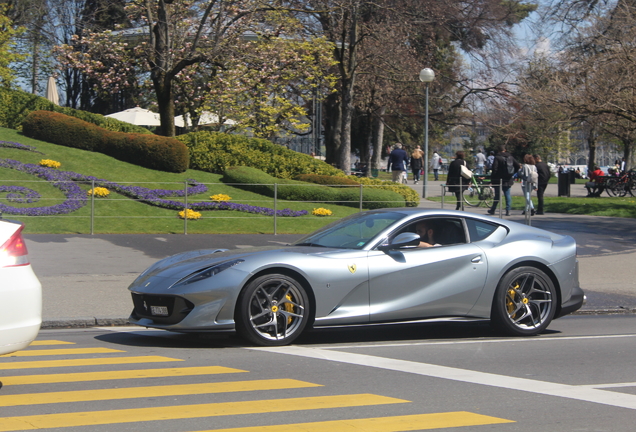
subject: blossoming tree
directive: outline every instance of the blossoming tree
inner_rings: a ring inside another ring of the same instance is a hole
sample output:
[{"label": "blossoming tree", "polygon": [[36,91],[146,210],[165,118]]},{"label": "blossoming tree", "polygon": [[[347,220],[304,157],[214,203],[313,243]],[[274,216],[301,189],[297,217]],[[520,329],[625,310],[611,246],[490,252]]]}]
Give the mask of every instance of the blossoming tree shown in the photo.
[{"label": "blossoming tree", "polygon": [[[237,118],[243,127],[250,127],[257,135],[268,136],[284,125],[291,128],[301,127],[299,118],[303,115],[304,94],[327,79],[326,71],[331,64],[330,45],[320,37],[304,37],[302,21],[294,16],[294,0],[233,0],[220,2],[215,0],[133,0],[127,6],[128,19],[136,27],[114,32],[93,33],[74,39],[73,43],[60,47],[61,59],[64,64],[80,70],[99,81],[101,91],[113,92],[139,85],[141,81],[153,90],[159,110],[162,135],[174,136],[175,94],[179,93],[178,108],[195,116],[208,109],[221,110]],[[288,97],[293,93],[296,99]]]}]

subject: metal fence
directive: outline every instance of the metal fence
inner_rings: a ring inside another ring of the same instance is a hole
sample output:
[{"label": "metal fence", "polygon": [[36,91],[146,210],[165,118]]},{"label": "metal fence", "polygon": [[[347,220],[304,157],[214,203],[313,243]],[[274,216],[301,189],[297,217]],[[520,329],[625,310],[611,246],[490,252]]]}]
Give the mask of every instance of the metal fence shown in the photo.
[{"label": "metal fence", "polygon": [[[361,211],[372,202],[364,200],[364,188],[383,188],[378,185],[329,185],[330,187],[355,188],[359,190],[356,201],[299,201],[279,199],[279,187],[325,187],[321,185],[257,184],[240,184],[240,186],[269,187],[274,192],[272,197],[260,195],[254,199],[226,200],[211,200],[214,195],[232,195],[239,184],[217,183],[201,183],[188,180],[181,182],[106,182],[101,180],[81,181],[66,181],[24,180],[0,180],[0,213],[1,217],[23,221],[45,219],[52,225],[64,225],[61,231],[94,234],[107,232],[107,220],[124,220],[145,219],[149,221],[159,219],[165,221],[171,232],[175,231],[175,220],[182,225],[182,233],[187,235],[190,221],[185,213],[182,218],[175,213],[188,209],[201,213],[199,220],[247,219],[271,221],[271,228],[276,235],[281,219],[324,219],[324,216],[312,216],[310,209],[302,218],[292,217],[299,211],[283,207],[289,206],[300,208],[293,203],[309,203],[323,206],[344,204]],[[105,197],[98,197],[99,188],[104,188],[110,193]],[[235,215],[219,214],[216,210],[226,210],[235,211]],[[135,208],[131,214],[130,203],[146,204]],[[163,209],[165,211],[151,211],[151,207]],[[118,214],[127,205],[126,211]],[[95,229],[98,222],[101,228]]]}]

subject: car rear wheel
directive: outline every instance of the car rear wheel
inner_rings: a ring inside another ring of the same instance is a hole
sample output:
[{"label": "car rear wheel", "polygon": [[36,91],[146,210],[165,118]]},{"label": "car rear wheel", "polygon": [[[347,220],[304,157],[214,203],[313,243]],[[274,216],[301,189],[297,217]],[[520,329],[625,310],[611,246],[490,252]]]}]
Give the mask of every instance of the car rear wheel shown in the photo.
[{"label": "car rear wheel", "polygon": [[525,266],[516,268],[506,273],[499,283],[493,302],[491,319],[494,326],[498,329],[510,335],[521,336],[535,335],[543,331],[549,325],[555,314],[557,298],[555,288],[550,278],[538,268]]},{"label": "car rear wheel", "polygon": [[308,322],[310,310],[309,300],[306,292],[301,283],[286,275],[280,274],[269,274],[257,278],[247,285],[238,297],[235,319],[237,332],[244,338],[255,344],[265,346],[276,346],[289,344],[301,334]]}]

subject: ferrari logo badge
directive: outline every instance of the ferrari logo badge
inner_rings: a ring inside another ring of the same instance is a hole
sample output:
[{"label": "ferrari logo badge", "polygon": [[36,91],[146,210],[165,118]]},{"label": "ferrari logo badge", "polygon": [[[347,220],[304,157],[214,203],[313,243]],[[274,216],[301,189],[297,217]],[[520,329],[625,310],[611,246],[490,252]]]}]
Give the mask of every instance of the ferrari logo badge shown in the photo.
[{"label": "ferrari logo badge", "polygon": [[349,268],[350,273],[354,274],[355,273],[357,268],[356,264],[352,264],[348,266],[348,270]]}]

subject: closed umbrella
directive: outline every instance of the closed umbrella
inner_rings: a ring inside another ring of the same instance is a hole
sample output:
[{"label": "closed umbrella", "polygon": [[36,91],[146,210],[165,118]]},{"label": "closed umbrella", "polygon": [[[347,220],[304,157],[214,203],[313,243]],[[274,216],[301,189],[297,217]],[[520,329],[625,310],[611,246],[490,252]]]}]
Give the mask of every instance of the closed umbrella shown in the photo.
[{"label": "closed umbrella", "polygon": [[47,83],[46,98],[53,103],[57,105],[59,105],[59,96],[56,84],[54,77],[50,76],[48,79]]}]

